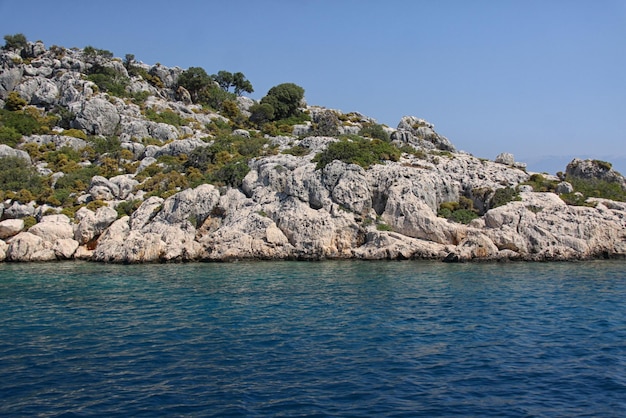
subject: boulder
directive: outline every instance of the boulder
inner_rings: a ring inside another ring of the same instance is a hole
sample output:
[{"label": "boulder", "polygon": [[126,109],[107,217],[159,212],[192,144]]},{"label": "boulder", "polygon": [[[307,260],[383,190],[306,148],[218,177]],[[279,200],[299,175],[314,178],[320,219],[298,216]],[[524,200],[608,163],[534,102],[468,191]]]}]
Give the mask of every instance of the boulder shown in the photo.
[{"label": "boulder", "polygon": [[30,202],[26,204],[21,203],[16,201],[14,201],[8,205],[8,208],[5,203],[5,208],[3,213],[3,217],[11,219],[19,219],[24,218],[35,215],[35,202]]},{"label": "boulder", "polygon": [[55,241],[52,249],[57,259],[61,260],[65,260],[72,259],[75,253],[79,246],[79,243],[73,239],[65,238],[67,239],[59,239]]},{"label": "boulder", "polygon": [[219,201],[220,197],[220,193],[213,185],[203,184],[194,189],[188,189],[175,194],[164,201],[161,209],[155,217],[155,220],[168,224],[179,224],[187,221],[196,226],[202,224],[212,211]]},{"label": "boulder", "polygon": [[9,157],[13,157],[20,158],[26,161],[31,165],[31,159],[28,153],[25,151],[11,148],[10,146],[4,144],[0,144],[0,158]]},{"label": "boulder", "polygon": [[43,217],[40,222],[29,228],[28,232],[34,235],[38,236],[47,241],[53,242],[59,239],[72,239],[74,236],[74,231],[70,220],[66,215],[60,214],[55,215],[48,215]]},{"label": "boulder", "polygon": [[24,223],[23,219],[7,219],[0,222],[0,239],[4,240],[13,236],[21,232],[24,228]]},{"label": "boulder", "polygon": [[574,189],[570,182],[563,181],[558,184],[557,185],[555,189],[555,193],[560,194],[566,194],[573,193]]},{"label": "boulder", "polygon": [[120,190],[119,186],[110,180],[102,176],[94,176],[91,180],[88,192],[92,197],[93,200],[104,200],[106,201],[113,200],[120,197]]},{"label": "boulder", "polygon": [[513,154],[504,152],[506,153],[501,153],[496,156],[495,161],[497,163],[512,166],[515,164],[515,159]]},{"label": "boulder", "polygon": [[16,87],[20,82],[22,78],[23,72],[23,67],[14,67],[16,68],[3,69],[0,73],[0,99],[6,99],[10,92],[14,91]]},{"label": "boulder", "polygon": [[117,218],[117,211],[107,206],[98,208],[95,212],[83,207],[77,211],[75,217],[78,222],[74,231],[74,239],[81,245],[87,244],[98,238]]},{"label": "boulder", "polygon": [[58,103],[59,94],[59,90],[57,86],[53,81],[40,77],[35,77],[27,80],[17,86],[16,91],[31,104],[42,106],[49,108]]},{"label": "boulder", "polygon": [[117,128],[120,122],[121,118],[115,105],[103,98],[99,97],[95,97],[91,99],[82,101],[76,111],[76,117],[72,123],[72,127],[78,129],[83,129],[88,133],[94,135],[110,136],[115,134]]},{"label": "boulder", "polygon": [[53,243],[29,232],[22,232],[8,240],[8,247],[6,253],[6,258],[11,261],[50,261],[58,259],[53,249]]}]

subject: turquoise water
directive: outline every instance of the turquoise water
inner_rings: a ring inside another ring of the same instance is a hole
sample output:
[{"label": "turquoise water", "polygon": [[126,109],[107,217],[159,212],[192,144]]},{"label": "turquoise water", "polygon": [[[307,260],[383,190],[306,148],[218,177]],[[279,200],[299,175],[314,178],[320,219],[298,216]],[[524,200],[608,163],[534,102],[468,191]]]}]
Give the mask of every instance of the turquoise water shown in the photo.
[{"label": "turquoise water", "polygon": [[626,261],[565,263],[447,264],[432,262],[328,262],[246,262],[222,264],[114,265],[84,263],[0,264],[0,416],[211,416],[220,417],[307,416],[332,417],[414,416],[626,416]]}]

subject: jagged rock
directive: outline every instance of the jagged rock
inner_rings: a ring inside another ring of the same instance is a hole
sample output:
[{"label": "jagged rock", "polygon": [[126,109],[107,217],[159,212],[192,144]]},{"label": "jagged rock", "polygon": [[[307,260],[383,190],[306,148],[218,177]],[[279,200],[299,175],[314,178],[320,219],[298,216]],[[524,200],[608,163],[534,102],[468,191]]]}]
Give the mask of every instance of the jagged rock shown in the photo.
[{"label": "jagged rock", "polygon": [[216,231],[206,235],[199,241],[204,245],[202,258],[210,260],[249,259],[286,259],[293,253],[293,248],[287,238],[271,219],[261,214],[254,212],[243,212],[231,217],[228,223]]},{"label": "jagged rock", "polygon": [[63,147],[69,147],[77,151],[81,150],[87,146],[87,142],[82,139],[69,136],[61,135],[31,135],[23,138],[23,143],[34,143],[40,146],[50,144],[54,144],[55,148],[59,149]]},{"label": "jagged rock", "polygon": [[7,219],[0,222],[0,239],[4,240],[13,236],[21,232],[24,228],[24,223],[23,219]]},{"label": "jagged rock", "polygon": [[406,236],[426,240],[443,244],[447,244],[451,243],[456,244],[464,237],[465,229],[463,226],[449,222],[442,218],[437,217],[433,210],[417,197],[413,193],[405,191],[403,187],[398,186],[391,189],[389,193],[384,211],[381,217],[385,223],[391,227],[394,231]]},{"label": "jagged rock", "polygon": [[117,187],[117,193],[114,197],[120,200],[126,200],[130,196],[134,189],[139,183],[138,181],[134,179],[132,175],[120,175],[112,177],[108,181]]},{"label": "jagged rock", "polygon": [[299,137],[310,134],[312,130],[312,126],[311,122],[306,122],[306,123],[294,125],[292,131],[292,135],[296,137]]},{"label": "jagged rock", "polygon": [[346,164],[339,161],[333,161],[324,168],[323,173],[324,182],[331,193],[332,200],[344,208],[353,212],[361,214],[366,213],[372,208],[372,190],[366,176],[366,171],[360,166],[353,164]]},{"label": "jagged rock", "polygon": [[188,90],[181,86],[179,86],[176,92],[177,101],[178,100],[186,104],[192,104],[192,99],[190,94]]},{"label": "jagged rock", "polygon": [[170,68],[157,64],[148,69],[149,74],[158,77],[163,82],[164,86],[171,89],[177,86],[178,77],[183,71],[183,69],[176,67]]},{"label": "jagged rock", "polygon": [[434,148],[452,152],[457,151],[448,139],[438,134],[434,130],[434,125],[422,119],[412,116],[404,116],[399,123],[397,127],[397,131],[392,135],[392,140],[407,143],[417,148]]},{"label": "jagged rock", "polygon": [[40,105],[49,108],[58,103],[59,90],[56,84],[50,80],[40,77],[35,77],[27,80],[17,86],[16,91],[32,105]]},{"label": "jagged rock", "polygon": [[5,208],[3,213],[3,217],[13,219],[19,219],[24,218],[35,215],[35,202],[30,202],[26,204],[14,201],[7,207],[5,203]]},{"label": "jagged rock", "polygon": [[9,93],[15,90],[16,86],[20,83],[23,73],[23,67],[17,67],[15,68],[3,69],[0,73],[0,98],[5,99],[7,98]]},{"label": "jagged rock", "polygon": [[155,220],[170,224],[179,224],[185,222],[191,222],[194,226],[202,224],[212,211],[219,201],[220,197],[220,193],[213,185],[203,184],[194,189],[188,189],[175,194],[164,201],[161,209],[156,216]]},{"label": "jagged rock", "polygon": [[116,199],[120,194],[120,190],[118,185],[114,183],[110,180],[102,176],[94,176],[91,180],[88,192],[92,197],[93,200],[103,200],[107,201]]},{"label": "jagged rock", "polygon": [[107,206],[98,208],[95,213],[85,207],[80,209],[76,212],[75,217],[78,222],[74,231],[74,239],[81,245],[87,244],[98,238],[117,218],[117,212],[113,209]]},{"label": "jagged rock", "polygon": [[94,261],[125,263],[132,263],[158,261],[164,245],[158,234],[150,234],[139,231],[131,231],[129,224],[129,217],[126,216],[119,219],[112,224],[99,239],[98,245],[94,251],[92,257]]},{"label": "jagged rock", "polygon": [[157,163],[157,162],[156,158],[152,157],[146,157],[141,160],[139,167],[137,169],[135,174],[137,174],[141,172],[151,165]]},{"label": "jagged rock", "polygon": [[148,122],[147,126],[150,137],[157,139],[161,141],[168,141],[178,139],[179,135],[178,130],[174,126],[164,123]]},{"label": "jagged rock", "polygon": [[522,193],[523,201],[513,202],[489,211],[476,225],[480,226],[483,221],[486,228],[485,233],[500,250],[511,250],[522,255],[524,259],[542,260],[547,259],[568,259],[585,258],[605,255],[623,254],[626,249],[626,238],[623,212],[604,208],[594,208],[579,206],[568,206],[554,193]]},{"label": "jagged rock", "polygon": [[79,246],[78,242],[72,239],[59,239],[55,241],[52,249],[57,259],[62,260],[67,260],[72,258]]},{"label": "jagged rock", "polygon": [[445,246],[440,244],[408,237],[394,232],[376,231],[370,231],[367,235],[365,243],[354,250],[354,256],[363,259],[372,260],[395,259],[441,259],[444,255],[446,250]]},{"label": "jagged rock", "polygon": [[195,149],[199,147],[208,146],[209,144],[201,140],[192,138],[177,140],[169,143],[161,147],[151,146],[146,147],[145,154],[144,152],[145,157],[152,157],[157,158],[164,155],[175,156],[183,154],[190,154]]},{"label": "jagged rock", "polygon": [[566,176],[588,180],[591,179],[597,179],[613,183],[618,183],[626,191],[626,179],[619,173],[612,169],[612,165],[606,162],[597,160],[590,160],[574,159],[566,166]]},{"label": "jagged rock", "polygon": [[129,227],[135,230],[140,230],[150,222],[158,213],[162,208],[163,203],[164,199],[156,196],[152,196],[143,202],[135,212],[134,211],[129,220]]},{"label": "jagged rock", "polygon": [[76,119],[71,123],[74,128],[85,130],[88,134],[97,135],[110,136],[115,134],[116,129],[121,119],[115,105],[104,99],[99,97],[95,97],[91,99],[83,101],[76,110]]},{"label": "jagged rock", "polygon": [[0,241],[0,262],[5,261],[7,256],[6,251],[7,253],[8,245],[8,244],[1,240]]}]

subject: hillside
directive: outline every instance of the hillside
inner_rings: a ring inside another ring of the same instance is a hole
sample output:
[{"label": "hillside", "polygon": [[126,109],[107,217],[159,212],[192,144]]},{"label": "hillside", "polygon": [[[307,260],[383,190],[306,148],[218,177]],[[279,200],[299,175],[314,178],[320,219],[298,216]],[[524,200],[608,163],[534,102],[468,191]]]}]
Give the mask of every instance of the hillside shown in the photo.
[{"label": "hillside", "polygon": [[414,116],[404,116],[395,128],[380,125],[369,116],[306,104],[302,87],[287,82],[274,87],[258,102],[241,95],[254,89],[243,74],[220,71],[210,76],[201,68],[180,69],[141,63],[129,54],[123,60],[97,48],[70,49],[7,36],[0,56],[0,261],[38,261],[78,259],[108,262],[133,262],[253,259],[320,259],[324,258],[482,260],[543,260],[626,256],[626,180],[605,161],[575,160],[555,176],[529,172],[507,152],[490,161],[461,152],[429,122]]}]

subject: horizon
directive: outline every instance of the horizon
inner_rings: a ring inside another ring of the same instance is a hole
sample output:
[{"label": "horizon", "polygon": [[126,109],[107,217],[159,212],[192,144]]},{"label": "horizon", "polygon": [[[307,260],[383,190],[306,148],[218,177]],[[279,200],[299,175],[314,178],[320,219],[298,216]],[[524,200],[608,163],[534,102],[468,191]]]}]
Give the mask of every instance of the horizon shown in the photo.
[{"label": "horizon", "polygon": [[5,19],[3,36],[23,33],[30,42],[40,40],[48,47],[56,45],[68,48],[90,46],[111,51],[118,58],[132,53],[139,62],[184,68],[202,67],[210,74],[222,70],[243,72],[256,91],[249,96],[258,101],[271,87],[289,81],[304,87],[306,103],[348,112],[357,111],[395,129],[402,116],[411,115],[428,120],[459,149],[481,158],[495,159],[500,152],[510,152],[531,171],[556,173],[575,157],[608,160],[618,172],[626,173],[626,56],[623,52],[626,35],[626,1],[610,0],[600,3],[585,0],[539,2],[441,1],[392,1],[382,4],[371,2],[315,0],[296,2],[277,0],[262,2],[238,0],[227,3],[182,1],[175,4],[159,0],[147,7],[139,3],[112,1],[104,8],[96,3],[76,4],[68,1],[46,2],[36,0],[27,4],[0,1],[2,16],[29,16],[25,19]]}]

